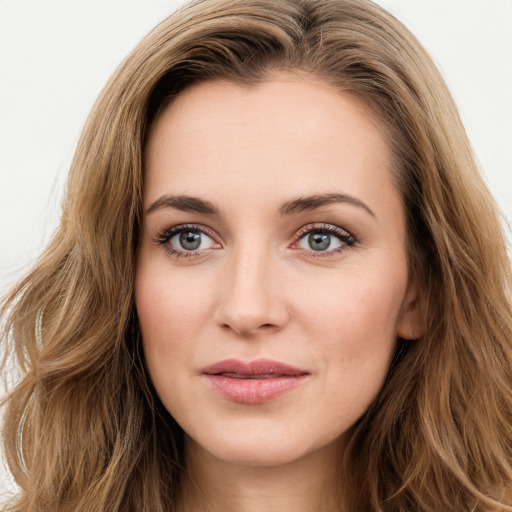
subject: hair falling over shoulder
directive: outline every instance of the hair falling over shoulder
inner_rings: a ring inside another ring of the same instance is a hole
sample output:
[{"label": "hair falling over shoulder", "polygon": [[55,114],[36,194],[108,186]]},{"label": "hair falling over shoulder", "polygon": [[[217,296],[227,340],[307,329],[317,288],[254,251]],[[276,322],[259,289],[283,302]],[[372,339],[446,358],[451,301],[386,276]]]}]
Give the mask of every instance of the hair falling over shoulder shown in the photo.
[{"label": "hair falling over shoulder", "polygon": [[261,83],[272,70],[292,70],[329,83],[361,99],[385,128],[396,165],[395,181],[403,197],[407,217],[409,270],[421,284],[426,333],[417,341],[398,340],[395,357],[383,390],[356,428],[339,470],[350,512],[512,511],[512,323],[510,301],[510,267],[498,209],[481,178],[458,112],[443,79],[421,45],[400,22],[369,0],[199,0],[185,6],[156,27],[121,65],[104,88],[88,119],[71,166],[60,226],[35,267],[4,299],[2,349],[22,375],[4,401],[3,447],[20,494],[6,509],[12,512],[166,512],[173,511],[183,465],[182,432],[156,398],[144,366],[133,296],[133,273],[141,215],[144,141],[151,121],[165,104],[190,84],[219,77],[248,87]]}]

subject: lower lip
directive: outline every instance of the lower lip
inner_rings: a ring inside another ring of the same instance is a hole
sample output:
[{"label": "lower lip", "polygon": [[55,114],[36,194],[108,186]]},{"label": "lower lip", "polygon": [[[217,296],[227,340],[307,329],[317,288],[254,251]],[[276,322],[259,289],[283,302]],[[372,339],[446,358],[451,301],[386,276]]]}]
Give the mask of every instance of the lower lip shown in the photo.
[{"label": "lower lip", "polygon": [[245,379],[228,377],[221,375],[213,375],[203,374],[214,391],[226,398],[232,401],[249,404],[257,404],[267,402],[272,400],[295,388],[307,380],[308,375],[286,376],[258,379]]}]

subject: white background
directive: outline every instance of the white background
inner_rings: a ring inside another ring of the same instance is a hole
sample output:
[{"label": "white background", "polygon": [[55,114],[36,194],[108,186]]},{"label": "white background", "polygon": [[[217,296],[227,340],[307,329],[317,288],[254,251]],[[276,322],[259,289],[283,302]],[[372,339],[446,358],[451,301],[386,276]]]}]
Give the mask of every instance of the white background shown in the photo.
[{"label": "white background", "polygon": [[[56,226],[64,182],[78,137],[89,110],[105,82],[120,62],[148,31],[184,1],[178,0],[95,0],[0,0],[0,296],[32,264]],[[378,0],[379,4],[391,11],[418,36],[439,65],[455,97],[489,185],[508,219],[512,219],[512,99],[512,0]],[[0,463],[0,494],[11,487],[9,478]]]}]

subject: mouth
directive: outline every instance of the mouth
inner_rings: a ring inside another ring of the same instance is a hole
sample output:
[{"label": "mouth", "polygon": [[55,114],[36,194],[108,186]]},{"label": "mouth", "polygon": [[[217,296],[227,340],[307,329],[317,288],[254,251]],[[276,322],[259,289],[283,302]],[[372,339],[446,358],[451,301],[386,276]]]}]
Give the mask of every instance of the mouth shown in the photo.
[{"label": "mouth", "polygon": [[305,382],[310,374],[305,370],[283,363],[266,359],[260,359],[249,362],[245,362],[234,359],[220,361],[202,369],[200,373],[208,383],[211,389],[224,398],[238,403],[253,404],[268,402],[292,390]]},{"label": "mouth", "polygon": [[220,375],[231,378],[246,379],[259,379],[276,378],[284,375],[272,374],[253,375],[249,375],[234,373],[222,372],[214,375]]}]

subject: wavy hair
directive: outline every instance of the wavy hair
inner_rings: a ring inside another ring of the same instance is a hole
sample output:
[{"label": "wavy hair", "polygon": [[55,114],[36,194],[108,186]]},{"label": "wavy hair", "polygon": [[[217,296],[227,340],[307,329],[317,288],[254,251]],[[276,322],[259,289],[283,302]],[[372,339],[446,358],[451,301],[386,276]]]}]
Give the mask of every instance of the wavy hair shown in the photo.
[{"label": "wavy hair", "polygon": [[480,175],[456,106],[437,68],[413,35],[394,17],[368,0],[197,0],[168,17],[140,43],[109,80],[87,120],[70,169],[60,226],[36,265],[3,301],[3,347],[24,375],[6,397],[3,442],[8,464],[21,491],[8,509],[15,512],[166,512],[173,511],[184,463],[182,431],[159,402],[144,367],[133,295],[134,265],[142,213],[143,153],[149,126],[159,111],[190,84],[220,77],[248,88],[265,80],[272,71],[299,71],[359,97],[378,117],[394,157],[394,178],[406,208],[408,264],[422,291],[425,335],[414,341],[399,340],[388,378],[378,397],[356,427],[342,462],[347,510],[361,512],[512,511],[512,351],[509,262],[499,212]]}]

